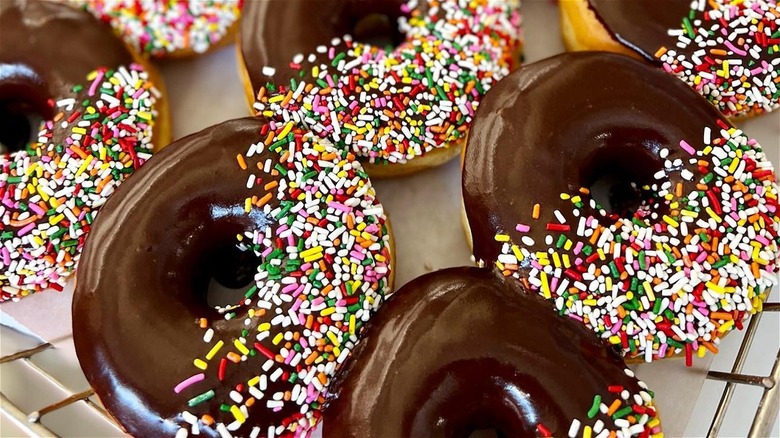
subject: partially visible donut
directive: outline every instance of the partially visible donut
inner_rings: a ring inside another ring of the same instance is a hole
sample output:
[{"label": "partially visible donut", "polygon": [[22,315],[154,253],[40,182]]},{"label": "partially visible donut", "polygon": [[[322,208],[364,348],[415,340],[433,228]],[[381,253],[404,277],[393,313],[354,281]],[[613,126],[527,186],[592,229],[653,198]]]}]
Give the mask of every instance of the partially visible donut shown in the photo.
[{"label": "partially visible donut", "polygon": [[495,266],[553,302],[560,313],[581,321],[628,356],[648,361],[684,352],[690,365],[693,355],[716,351],[720,338],[759,310],[777,279],[780,237],[779,193],[772,166],[759,145],[733,126],[713,107],[684,84],[643,63],[621,55],[602,53],[569,53],[526,66],[498,84],[480,105],[465,154],[463,177],[464,200],[476,260]]},{"label": "partially visible donut", "polygon": [[[185,436],[189,433],[204,436],[297,436],[315,426],[331,376],[348,357],[363,327],[391,289],[391,243],[384,213],[362,168],[348,151],[337,149],[302,129],[254,118],[226,122],[180,140],[155,157],[107,202],[87,241],[73,303],[74,342],[85,375],[108,410],[131,436]],[[235,305],[217,310],[207,305],[206,294],[211,277],[252,285]]]},{"label": "partially visible donut", "polygon": [[665,0],[661,2],[650,0],[617,1],[613,0],[570,0],[560,3],[561,24],[566,45],[571,50],[607,50],[645,59],[681,79],[704,96],[727,116],[736,117],[756,115],[778,108],[780,101],[780,13],[776,0],[750,0],[738,1],[716,0]]},{"label": "partially visible donut", "polygon": [[213,48],[231,43],[237,32],[243,0],[67,0],[79,7],[84,8],[103,21],[109,23],[120,37],[134,50],[143,56],[158,58],[169,57],[186,57],[205,53]]},{"label": "partially visible donut", "polygon": [[84,240],[100,207],[121,182],[170,139],[167,105],[159,75],[131,54],[109,28],[88,14],[54,2],[18,0],[0,1],[0,171],[0,301],[15,300],[31,293],[47,289],[61,290],[75,268]]},{"label": "partially visible donut", "polygon": [[336,376],[325,412],[323,436],[352,437],[469,437],[474,431],[488,429],[503,437],[537,436],[556,437],[661,436],[659,419],[653,404],[653,394],[642,381],[638,381],[615,352],[609,350],[582,325],[555,315],[547,302],[491,269],[469,268],[451,268],[422,276],[398,290],[369,323],[349,363]]},{"label": "partially visible donut", "polygon": [[440,164],[458,154],[479,101],[490,88],[516,66],[520,50],[520,27],[519,1],[395,0],[364,1],[360,0],[299,0],[282,4],[269,0],[247,2],[242,19],[239,60],[244,74],[249,102],[259,114],[281,120],[304,121],[316,133],[350,149],[365,163],[370,175],[381,177],[402,175]]}]

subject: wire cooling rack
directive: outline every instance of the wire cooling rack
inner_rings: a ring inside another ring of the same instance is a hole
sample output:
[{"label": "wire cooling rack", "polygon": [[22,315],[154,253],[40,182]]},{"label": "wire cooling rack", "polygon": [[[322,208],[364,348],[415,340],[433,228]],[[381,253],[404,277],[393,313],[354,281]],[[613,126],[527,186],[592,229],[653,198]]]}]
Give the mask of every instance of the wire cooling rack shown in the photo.
[{"label": "wire cooling rack", "polygon": [[[718,371],[709,371],[707,379],[726,382],[721,398],[713,417],[707,437],[717,437],[730,404],[737,385],[751,385],[763,388],[763,393],[756,411],[748,436],[753,437],[763,437],[768,436],[777,417],[780,406],[780,351],[779,348],[770,375],[761,376],[742,374],[742,370],[750,351],[753,340],[760,324],[762,313],[758,313],[751,318],[730,372]],[[4,412],[20,429],[31,436],[48,437],[59,437],[56,433],[41,423],[41,419],[48,414],[76,403],[83,403],[114,424],[113,420],[101,405],[93,400],[94,392],[90,389],[75,393],[68,390],[64,384],[31,360],[35,355],[54,347],[49,343],[43,343],[33,348],[2,357],[0,364],[19,361],[66,393],[70,395],[59,401],[29,413],[23,412],[0,391],[0,411]],[[764,303],[764,312],[780,312],[780,303]]]}]

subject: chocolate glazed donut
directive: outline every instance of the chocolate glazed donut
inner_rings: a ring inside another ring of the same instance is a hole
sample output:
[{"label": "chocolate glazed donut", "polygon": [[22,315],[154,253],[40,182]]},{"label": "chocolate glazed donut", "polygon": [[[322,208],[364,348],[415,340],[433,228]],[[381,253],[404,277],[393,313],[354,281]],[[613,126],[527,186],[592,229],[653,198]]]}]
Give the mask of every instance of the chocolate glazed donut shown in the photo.
[{"label": "chocolate glazed donut", "polygon": [[[237,169],[235,157],[258,139],[262,121],[243,118],[186,138],[156,157],[153,172],[144,167],[130,180],[129,187],[116,193],[101,212],[102,226],[95,226],[90,242],[103,244],[86,245],[81,262],[87,269],[80,271],[73,305],[75,346],[84,372],[107,408],[128,432],[136,436],[174,436],[179,427],[175,421],[181,411],[181,401],[172,396],[172,389],[180,379],[193,373],[191,358],[203,355],[203,331],[193,322],[202,317],[214,319],[222,331],[240,333],[243,328],[242,318],[223,321],[214,309],[205,304],[212,262],[207,256],[235,239],[236,234],[264,225],[268,219],[263,215],[243,214],[246,176]],[[132,228],[106,222],[110,218],[117,222],[132,223]],[[203,428],[204,435],[218,436],[213,429]],[[184,172],[167,172],[172,166],[188,170]],[[217,380],[214,373],[207,378]],[[249,164],[254,166],[259,156]]]},{"label": "chocolate glazed donut", "polygon": [[[315,425],[330,376],[348,357],[361,329],[389,289],[389,239],[382,211],[368,179],[350,154],[330,147],[291,125],[275,127],[259,117],[226,122],[180,140],[155,158],[110,199],[95,224],[93,236],[87,243],[73,301],[74,340],[82,368],[103,403],[129,433],[136,436],[179,436],[189,433],[211,436],[273,434],[280,437]],[[210,278],[245,278],[248,291],[229,309],[219,312],[206,304]]]},{"label": "chocolate glazed donut", "polygon": [[[550,311],[548,303],[490,269],[470,268],[451,268],[426,275],[410,282],[394,294],[368,326],[350,364],[336,377],[330,402],[325,411],[323,436],[382,437],[386,436],[467,437],[476,430],[493,429],[501,436],[565,436],[575,424],[575,435],[591,428],[588,422],[601,422],[602,426],[592,436],[614,427],[614,419],[602,413],[588,417],[596,395],[610,405],[608,386],[619,386],[628,393],[649,395],[617,355],[605,348],[587,329]],[[652,408],[640,407],[643,412],[655,414]]]},{"label": "chocolate glazed donut", "polygon": [[464,156],[463,187],[465,208],[477,261],[497,268],[553,302],[559,312],[580,320],[629,357],[649,361],[684,352],[689,366],[695,353],[717,352],[719,339],[760,309],[777,279],[780,225],[777,187],[772,165],[758,143],[727,122],[724,116],[682,82],[627,56],[596,52],[581,52],[562,55],[526,66],[499,83],[480,105]]}]

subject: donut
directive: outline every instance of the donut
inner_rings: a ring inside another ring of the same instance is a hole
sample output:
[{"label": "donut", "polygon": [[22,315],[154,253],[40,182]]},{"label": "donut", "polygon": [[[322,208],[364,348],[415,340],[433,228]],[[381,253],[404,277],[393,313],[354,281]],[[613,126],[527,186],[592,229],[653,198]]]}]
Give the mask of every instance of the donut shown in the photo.
[{"label": "donut", "polygon": [[[300,435],[316,425],[330,379],[349,356],[364,325],[391,289],[391,243],[385,217],[371,184],[354,155],[296,126],[255,118],[225,122],[175,142],[144,167],[107,202],[87,242],[73,302],[74,340],[79,361],[87,378],[110,413],[133,436],[282,436]],[[211,278],[237,279],[248,270],[248,288],[234,304],[218,309],[207,305],[206,292]]]},{"label": "donut", "polygon": [[605,348],[597,337],[580,324],[557,316],[544,300],[492,269],[460,267],[446,269],[425,275],[407,284],[389,298],[380,311],[368,324],[350,362],[336,375],[324,413],[323,436],[356,437],[448,436],[466,437],[478,430],[492,430],[499,436],[511,437],[528,436],[557,437],[662,436],[660,420],[653,405],[653,392],[638,380],[616,352]]},{"label": "donut", "polygon": [[68,0],[74,5],[85,9],[103,21],[110,24],[117,35],[139,54],[146,57],[160,58],[169,57],[178,58],[192,56],[205,53],[212,49],[232,42],[238,30],[240,14],[244,0],[178,0],[174,1],[160,0]]},{"label": "donut", "polygon": [[0,159],[0,302],[14,300],[45,289],[61,290],[75,268],[86,236],[97,213],[105,201],[128,176],[148,159],[153,150],[165,145],[170,139],[167,105],[159,75],[152,68],[133,56],[108,28],[90,15],[59,3],[17,0],[0,2]]},{"label": "donut", "polygon": [[559,313],[580,321],[633,361],[650,361],[674,355],[684,355],[689,366],[694,356],[717,351],[720,338],[761,308],[771,288],[777,284],[780,220],[774,170],[758,143],[728,122],[726,118],[683,83],[646,64],[622,55],[591,52],[563,54],[525,67],[497,84],[479,108],[465,153],[463,175],[464,203],[476,261],[494,266],[554,303]]},{"label": "donut", "polygon": [[725,0],[667,0],[660,3],[652,0],[620,1],[606,0],[573,0],[560,3],[560,18],[565,44],[569,50],[603,50],[626,54],[647,61],[682,80],[704,96],[725,115],[738,118],[756,115],[776,109],[780,104],[780,11],[775,0],[747,0],[734,2]]},{"label": "donut", "polygon": [[317,134],[353,151],[363,162],[370,175],[377,177],[400,176],[440,164],[458,154],[479,101],[495,82],[508,74],[516,64],[520,52],[519,1],[393,0],[366,1],[342,0],[328,2],[324,11],[320,0],[302,0],[283,4],[264,0],[247,3],[243,11],[238,58],[249,101],[256,113],[284,121],[293,120],[303,122]]}]

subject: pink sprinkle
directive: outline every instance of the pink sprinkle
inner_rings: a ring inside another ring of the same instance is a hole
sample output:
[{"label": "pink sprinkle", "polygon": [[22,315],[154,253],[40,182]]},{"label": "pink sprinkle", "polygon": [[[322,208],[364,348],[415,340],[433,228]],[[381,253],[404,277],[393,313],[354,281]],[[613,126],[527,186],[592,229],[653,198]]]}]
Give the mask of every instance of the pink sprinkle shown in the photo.
[{"label": "pink sprinkle", "polygon": [[104,76],[104,71],[100,70],[99,69],[98,74],[88,90],[88,96],[94,96],[99,83],[100,83]]},{"label": "pink sprinkle", "polygon": [[529,231],[530,230],[530,226],[529,225],[521,224],[517,224],[516,229],[518,232],[525,233]]},{"label": "pink sprinkle", "polygon": [[680,147],[691,155],[695,155],[695,149],[684,140],[680,140]]},{"label": "pink sprinkle", "polygon": [[22,228],[23,229],[18,230],[17,235],[21,237],[31,231],[35,228],[36,224],[37,223],[33,222]]},{"label": "pink sprinkle", "polygon": [[174,388],[174,392],[178,394],[179,393],[189,386],[193,384],[201,381],[205,379],[205,373],[200,373],[190,377],[186,379],[180,383]]}]

